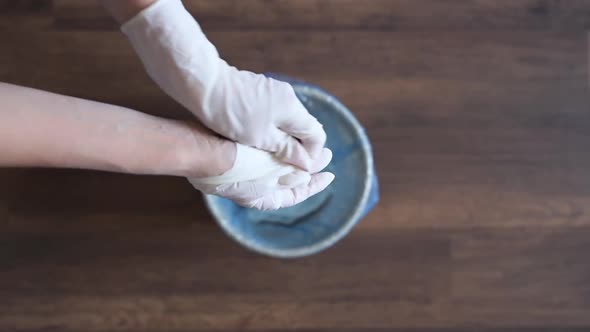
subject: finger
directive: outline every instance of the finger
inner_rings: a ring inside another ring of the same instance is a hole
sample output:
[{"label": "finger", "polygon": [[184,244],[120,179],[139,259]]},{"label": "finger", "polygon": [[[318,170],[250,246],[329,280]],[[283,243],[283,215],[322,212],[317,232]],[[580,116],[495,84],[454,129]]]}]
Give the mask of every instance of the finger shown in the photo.
[{"label": "finger", "polygon": [[314,160],[311,167],[310,168],[309,172],[312,174],[318,173],[328,166],[332,159],[333,155],[331,150],[326,148],[324,148],[317,159]]},{"label": "finger", "polygon": [[307,151],[299,141],[277,128],[273,128],[268,135],[268,140],[265,145],[266,145],[268,151],[274,152],[275,156],[282,161],[296,166],[304,170],[308,171],[312,168],[313,161]]},{"label": "finger", "polygon": [[242,206],[247,208],[260,210],[267,211],[273,210],[275,209],[266,208],[265,210],[264,205],[265,199],[261,197],[254,200],[249,201],[240,203],[241,202],[235,202],[238,204]]},{"label": "finger", "polygon": [[254,198],[263,197],[268,194],[271,187],[271,183],[262,183],[259,181],[246,181],[242,182],[238,182],[217,186],[214,193],[215,195],[231,199],[232,200],[241,205],[252,200]]},{"label": "finger", "polygon": [[301,103],[299,100],[294,100],[287,114],[279,124],[279,128],[287,134],[298,139],[312,158],[317,158],[321,152],[325,145],[327,137],[325,130],[318,120],[309,113]]},{"label": "finger", "polygon": [[273,210],[293,206],[300,203],[322,191],[333,181],[335,177],[333,173],[325,172],[313,175],[309,183],[290,189],[282,189],[265,198],[260,204],[261,209],[266,210]]},{"label": "finger", "polygon": [[279,185],[291,188],[296,187],[303,184],[309,183],[311,179],[311,174],[307,172],[299,170],[297,170],[281,177],[280,177],[278,181]]}]

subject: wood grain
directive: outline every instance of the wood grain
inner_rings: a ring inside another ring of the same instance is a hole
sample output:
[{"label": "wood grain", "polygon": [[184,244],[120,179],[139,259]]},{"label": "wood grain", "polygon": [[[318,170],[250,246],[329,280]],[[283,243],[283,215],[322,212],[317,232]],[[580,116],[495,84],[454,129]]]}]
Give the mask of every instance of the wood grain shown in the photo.
[{"label": "wood grain", "polygon": [[[322,254],[301,260],[279,261],[249,253],[226,237],[207,213],[199,195],[182,178],[134,176],[71,170],[0,169],[0,331],[280,331],[297,329],[308,331],[581,331],[590,328],[590,266],[586,255],[590,247],[590,123],[588,29],[590,4],[583,0],[452,1],[318,0],[223,0],[184,2],[203,25],[225,59],[244,70],[285,73],[320,85],[338,96],[364,124],[373,143],[382,196],[381,203],[346,239]],[[190,115],[162,92],[148,78],[126,40],[95,2],[66,0],[40,1],[0,1],[0,80],[66,94],[122,105],[160,116],[187,119]]]},{"label": "wood grain", "polygon": [[[590,3],[584,0],[516,0],[508,1],[482,0],[449,1],[429,0],[364,0],[360,4],[358,0],[299,0],[295,1],[267,0],[218,0],[214,1],[192,0],[184,0],[185,6],[207,30],[285,29],[325,30],[358,29],[368,30],[475,29],[570,29],[587,27],[590,21]],[[116,25],[95,2],[80,0],[55,0],[54,4],[55,22],[58,27],[65,29],[77,29],[106,30],[117,29]]]},{"label": "wood grain", "polygon": [[[488,321],[490,325],[521,326],[534,325],[542,323],[546,326],[552,325],[587,326],[590,322],[588,311],[590,288],[590,267],[585,256],[578,253],[586,251],[589,244],[588,228],[551,228],[539,229],[525,227],[494,231],[482,230],[465,233],[459,232],[452,235],[453,277],[453,307],[462,318],[462,323],[480,324]],[[568,323],[556,323],[562,319],[566,319]],[[503,309],[508,307],[512,308],[511,312]]]},{"label": "wood grain", "polygon": [[[33,29],[37,30],[51,28],[55,26],[55,20],[52,13],[52,6],[53,4],[51,0],[0,0],[0,29],[10,28],[9,29],[17,28],[30,30]],[[6,43],[3,47],[9,46]]]}]

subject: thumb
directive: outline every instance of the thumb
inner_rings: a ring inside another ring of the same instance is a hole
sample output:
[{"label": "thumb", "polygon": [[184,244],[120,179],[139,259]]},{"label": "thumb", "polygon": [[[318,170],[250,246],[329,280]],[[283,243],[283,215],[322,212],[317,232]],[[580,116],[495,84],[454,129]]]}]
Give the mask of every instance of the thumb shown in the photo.
[{"label": "thumb", "polygon": [[291,97],[286,110],[285,111],[278,124],[279,128],[288,135],[297,139],[313,159],[317,158],[320,154],[326,143],[327,135],[322,125],[315,117],[311,115],[305,107],[299,100],[291,88]]},{"label": "thumb", "polygon": [[274,128],[268,136],[264,149],[274,153],[277,158],[284,162],[298,167],[306,171],[310,171],[313,166],[314,162],[309,153],[301,142],[277,128]]}]

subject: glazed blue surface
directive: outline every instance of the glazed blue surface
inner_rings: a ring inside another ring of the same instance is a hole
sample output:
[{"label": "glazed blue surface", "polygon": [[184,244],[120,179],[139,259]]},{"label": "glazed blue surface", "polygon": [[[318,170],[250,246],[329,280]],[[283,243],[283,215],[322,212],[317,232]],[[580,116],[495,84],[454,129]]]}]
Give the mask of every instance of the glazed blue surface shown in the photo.
[{"label": "glazed blue surface", "polygon": [[334,182],[324,191],[293,207],[267,212],[244,208],[226,199],[214,196],[206,196],[208,206],[222,228],[232,237],[245,246],[258,252],[278,257],[293,257],[309,255],[328,247],[345,235],[353,226],[377,204],[379,198],[377,180],[373,167],[371,148],[364,131],[348,110],[335,98],[318,87],[283,77],[277,77],[292,84],[299,98],[307,109],[324,125],[328,138],[327,147],[331,149],[334,156],[332,161],[326,170],[336,174]]}]

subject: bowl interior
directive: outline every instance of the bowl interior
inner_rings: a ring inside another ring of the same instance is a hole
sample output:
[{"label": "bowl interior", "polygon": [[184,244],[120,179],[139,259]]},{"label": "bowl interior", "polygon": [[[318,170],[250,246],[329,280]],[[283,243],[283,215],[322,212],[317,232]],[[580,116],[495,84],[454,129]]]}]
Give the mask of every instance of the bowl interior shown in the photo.
[{"label": "bowl interior", "polygon": [[346,234],[363,214],[368,197],[372,179],[372,158],[369,144],[363,130],[345,107],[333,97],[318,88],[302,84],[293,84],[295,91],[304,105],[324,126],[328,136],[327,147],[333,151],[333,160],[326,170],[334,173],[336,177],[333,183],[324,191],[293,207],[267,212],[244,208],[226,199],[215,196],[206,196],[206,200],[211,211],[224,230],[232,237],[250,249],[273,256],[284,257],[302,256],[316,252],[330,245]]}]

